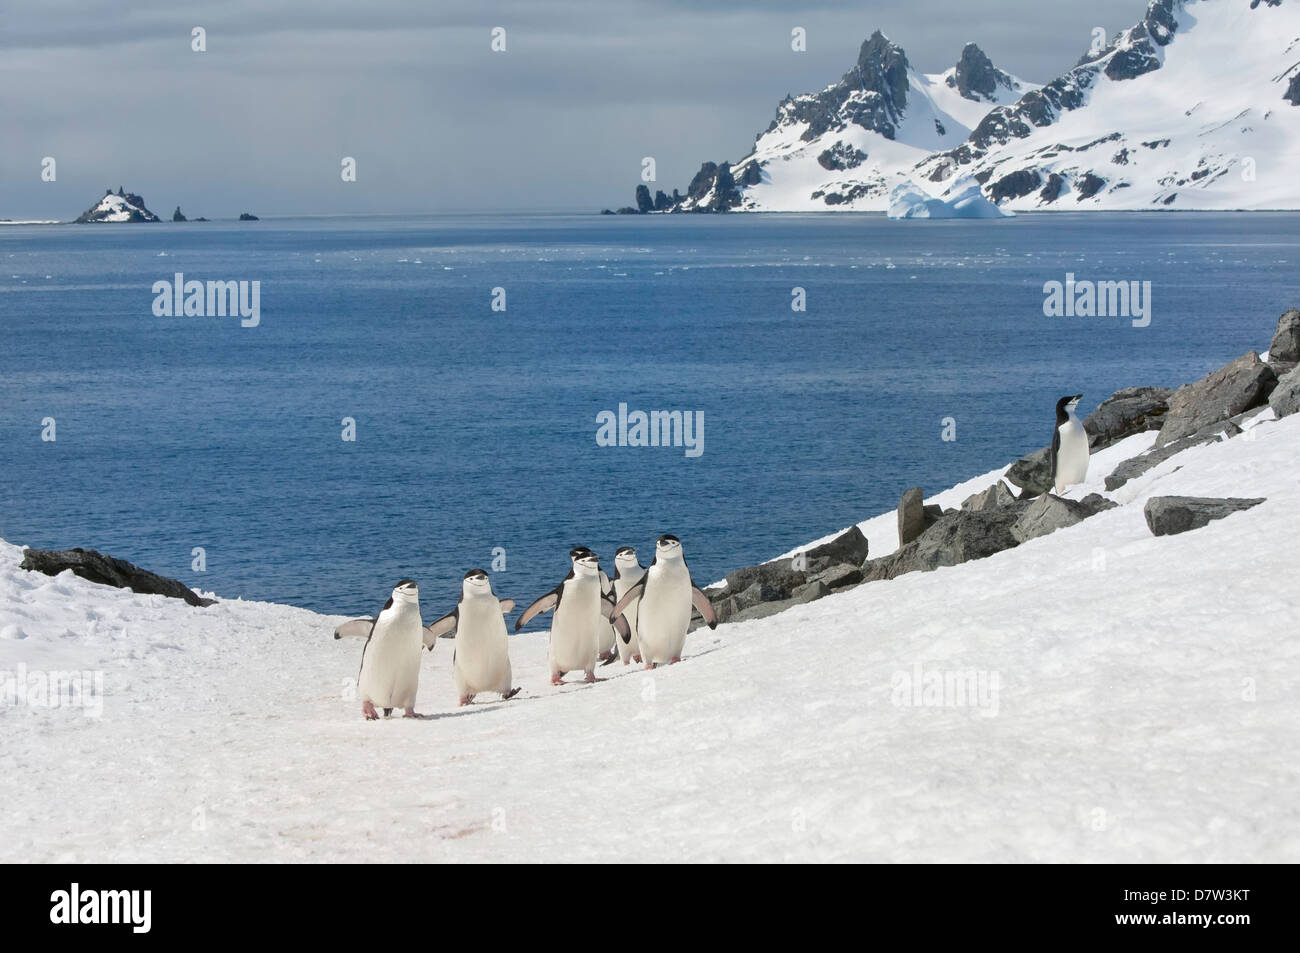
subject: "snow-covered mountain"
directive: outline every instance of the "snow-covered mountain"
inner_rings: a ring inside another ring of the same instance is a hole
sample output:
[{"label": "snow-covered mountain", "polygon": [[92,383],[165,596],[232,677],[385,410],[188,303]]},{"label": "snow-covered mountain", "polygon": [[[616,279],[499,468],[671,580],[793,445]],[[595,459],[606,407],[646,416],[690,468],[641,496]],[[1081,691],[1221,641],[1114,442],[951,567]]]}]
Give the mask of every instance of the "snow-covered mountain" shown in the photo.
[{"label": "snow-covered mountain", "polygon": [[962,146],[923,162],[917,178],[943,188],[974,174],[989,197],[1011,209],[1261,209],[1300,208],[1300,186],[1294,172],[1300,153],[1300,2],[1278,0],[1153,0],[1141,22],[1117,35],[1105,49],[1086,56],[1068,73],[1010,105],[991,110]]},{"label": "snow-covered mountain", "polygon": [[972,176],[991,200],[1008,210],[1177,209],[1300,209],[1300,185],[1292,172],[1300,155],[1300,2],[1296,0],[1151,0],[1144,17],[1046,86],[1034,86],[999,70],[977,46],[968,44],[956,66],[940,74],[920,74],[912,68],[903,49],[877,32],[862,47],[857,64],[837,83],[815,93],[786,99],[750,154],[734,164],[705,163],[684,195],[654,197],[641,186],[636,211],[729,211],[886,210],[893,188],[906,182],[938,198],[967,189]]},{"label": "snow-covered mountain", "polygon": [[99,202],[78,217],[75,223],[91,223],[156,222],[160,221],[158,216],[148,210],[142,197],[133,193],[127,193],[120,187],[116,194],[109,188]]},{"label": "snow-covered mountain", "polygon": [[734,166],[705,163],[676,207],[683,211],[740,209],[765,211],[885,208],[892,189],[904,181],[915,165],[939,150],[953,149],[965,140],[993,106],[1013,103],[1034,87],[998,69],[975,43],[966,45],[956,65],[939,74],[921,74],[911,66],[904,50],[877,31],[862,46],[856,64],[836,83],[814,93],[784,99],[768,129],[758,136],[752,153]]}]

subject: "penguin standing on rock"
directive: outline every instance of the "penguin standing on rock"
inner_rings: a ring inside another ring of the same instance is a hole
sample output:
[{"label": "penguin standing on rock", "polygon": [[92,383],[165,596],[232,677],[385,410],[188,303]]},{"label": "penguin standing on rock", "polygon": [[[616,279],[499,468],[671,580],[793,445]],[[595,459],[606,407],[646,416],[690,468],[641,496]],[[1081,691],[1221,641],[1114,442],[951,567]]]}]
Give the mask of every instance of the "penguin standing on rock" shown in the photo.
[{"label": "penguin standing on rock", "polygon": [[630,587],[614,606],[614,615],[620,617],[635,600],[639,599],[637,610],[637,636],[641,655],[647,669],[661,663],[677,663],[680,659],[693,609],[697,609],[711,630],[717,627],[717,619],[707,596],[693,584],[684,556],[681,541],[670,533],[657,539],[655,558],[640,581]]},{"label": "penguin standing on rock", "polygon": [[422,647],[432,649],[437,637],[421,623],[417,584],[410,580],[401,580],[376,618],[355,619],[341,625],[334,631],[334,638],[366,637],[357,683],[363,714],[368,721],[379,718],[376,706],[382,707],[385,718],[397,707],[404,708],[404,717],[413,718],[420,717],[415,711]]},{"label": "penguin standing on rock", "polygon": [[1087,475],[1089,459],[1089,437],[1074,413],[1083,395],[1061,397],[1056,406],[1056,424],[1050,452],[1052,485],[1058,495],[1071,486],[1085,482]]}]

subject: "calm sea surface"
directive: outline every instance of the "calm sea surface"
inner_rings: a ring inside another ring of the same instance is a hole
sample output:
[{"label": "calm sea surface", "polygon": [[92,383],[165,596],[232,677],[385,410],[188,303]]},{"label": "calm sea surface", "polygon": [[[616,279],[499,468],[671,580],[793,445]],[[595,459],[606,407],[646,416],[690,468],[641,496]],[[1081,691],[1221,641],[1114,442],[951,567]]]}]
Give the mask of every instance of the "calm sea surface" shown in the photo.
[{"label": "calm sea surface", "polygon": [[[492,215],[103,226],[0,227],[0,538],[36,547],[93,547],[224,596],[275,600],[333,612],[373,614],[397,578],[419,580],[426,617],[451,609],[466,569],[506,562],[493,583],[499,596],[531,601],[567,573],[569,547],[585,543],[611,562],[617,545],[635,544],[648,562],[657,534],[677,533],[699,584],[891,507],[910,485],[936,491],[1048,443],[1057,396],[1084,392],[1083,412],[1121,386],[1184,383],[1269,340],[1278,313],[1300,303],[1300,216],[1292,214],[1037,215],[996,222],[891,222],[874,214],[703,216]],[[1125,318],[1044,318],[1044,281],[1077,278],[1152,282],[1152,325],[1135,329]],[[261,325],[249,329],[232,317],[155,317],[153,284],[179,272],[188,279],[260,281]],[[692,459],[682,447],[599,447],[596,414],[628,409],[703,412],[705,452]],[[192,571],[193,548],[205,549],[207,572]],[[791,310],[793,288],[805,289],[806,312]],[[493,288],[505,289],[506,311],[492,310]],[[55,441],[42,441],[44,418],[55,418]],[[356,441],[343,441],[344,417],[355,420]],[[956,441],[941,439],[947,417],[955,419]]]}]

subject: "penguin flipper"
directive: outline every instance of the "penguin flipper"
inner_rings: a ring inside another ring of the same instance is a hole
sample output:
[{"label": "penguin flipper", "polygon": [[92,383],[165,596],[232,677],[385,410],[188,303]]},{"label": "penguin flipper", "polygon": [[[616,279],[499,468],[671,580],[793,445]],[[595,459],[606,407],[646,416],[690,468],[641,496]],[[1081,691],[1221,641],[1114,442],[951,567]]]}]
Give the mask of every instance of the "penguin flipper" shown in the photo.
[{"label": "penguin flipper", "polygon": [[517,633],[525,624],[537,615],[555,608],[559,600],[559,590],[552,590],[539,598],[526,608],[515,623],[514,629]]},{"label": "penguin flipper", "polygon": [[604,571],[601,569],[599,573],[601,582],[601,591],[603,595],[608,596],[613,590],[612,584],[610,579]]},{"label": "penguin flipper", "polygon": [[499,601],[502,614],[507,614],[514,610],[515,606],[514,600],[510,599],[503,599]]},{"label": "penguin flipper", "polygon": [[611,615],[616,615],[621,616],[629,604],[635,599],[640,598],[644,591],[645,583],[645,576],[643,578],[627,590],[614,606]]},{"label": "penguin flipper", "polygon": [[458,623],[458,610],[453,611],[424,627],[423,638],[424,646],[431,651],[439,638],[451,636],[456,630]]},{"label": "penguin flipper", "polygon": [[711,630],[717,628],[717,619],[711,603],[706,594],[693,585],[691,589],[693,606],[699,612]]},{"label": "penguin flipper", "polygon": [[609,618],[610,623],[615,629],[625,644],[630,644],[631,632],[629,624],[624,616],[620,613]]},{"label": "penguin flipper", "polygon": [[359,637],[368,638],[375,620],[371,618],[359,618],[343,623],[334,630],[334,639],[338,640],[345,637]]}]

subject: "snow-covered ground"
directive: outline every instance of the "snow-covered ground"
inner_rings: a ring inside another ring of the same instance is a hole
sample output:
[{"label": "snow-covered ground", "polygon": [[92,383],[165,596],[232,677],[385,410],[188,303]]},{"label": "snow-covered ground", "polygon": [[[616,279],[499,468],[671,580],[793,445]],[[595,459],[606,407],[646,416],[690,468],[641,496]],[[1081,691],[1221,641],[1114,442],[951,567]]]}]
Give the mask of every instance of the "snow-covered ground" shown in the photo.
[{"label": "snow-covered ground", "polygon": [[[329,637],[339,619],[281,606],[227,600],[206,608],[18,570],[19,547],[0,543],[0,673],[82,670],[103,673],[102,713],[0,703],[0,861],[437,861],[441,860],[1300,861],[1300,577],[1295,568],[1300,525],[1300,414],[1276,422],[1267,411],[1256,428],[1232,440],[1187,451],[1110,495],[1125,505],[983,561],[863,586],[766,619],[694,632],[682,664],[651,673],[612,666],[604,684],[548,686],[545,632],[511,638],[519,698],[456,710],[448,642],[424,657],[419,703],[428,720],[364,722],[349,692],[361,644]],[[1267,496],[1267,503],[1181,536],[1154,538],[1145,525],[1141,503],[1150,495]],[[1152,442],[1150,433],[1098,454],[1076,497],[1098,489],[1112,466]],[[970,706],[931,691],[931,682],[970,672],[980,690]],[[876,556],[897,545],[893,512],[862,522]],[[952,507],[999,476],[996,471],[928,498]],[[423,593],[426,617],[444,600]],[[374,580],[377,601],[393,580]]]}]

